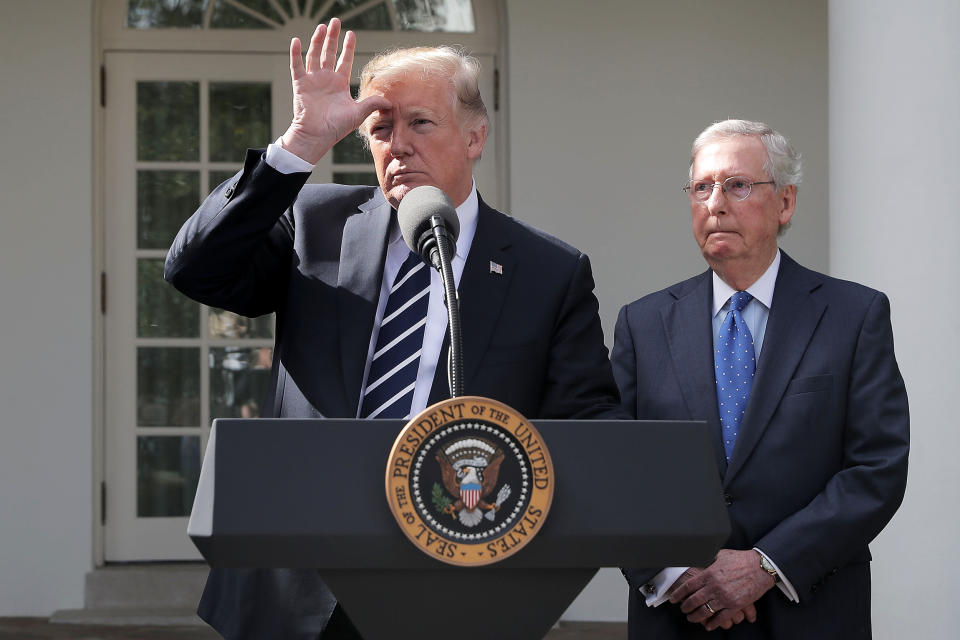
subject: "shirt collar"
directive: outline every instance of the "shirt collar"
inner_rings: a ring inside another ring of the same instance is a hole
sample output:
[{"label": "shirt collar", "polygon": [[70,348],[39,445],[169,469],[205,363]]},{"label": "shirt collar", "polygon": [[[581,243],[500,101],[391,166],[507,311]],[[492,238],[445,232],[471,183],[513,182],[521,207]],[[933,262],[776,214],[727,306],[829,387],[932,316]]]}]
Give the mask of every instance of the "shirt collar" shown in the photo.
[{"label": "shirt collar", "polygon": [[[781,254],[778,248],[774,259],[763,275],[746,290],[752,297],[761,303],[769,310],[771,307],[775,284],[781,260]],[[720,278],[714,271],[712,275],[713,287],[713,316],[717,315],[736,291]]]}]

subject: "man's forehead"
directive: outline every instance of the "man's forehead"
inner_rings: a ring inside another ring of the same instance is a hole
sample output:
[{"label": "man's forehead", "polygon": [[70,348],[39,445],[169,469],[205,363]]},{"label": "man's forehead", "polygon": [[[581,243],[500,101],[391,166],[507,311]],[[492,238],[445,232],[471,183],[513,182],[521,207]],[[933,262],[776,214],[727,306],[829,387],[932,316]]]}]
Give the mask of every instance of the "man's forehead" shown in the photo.
[{"label": "man's forehead", "polygon": [[732,138],[724,139],[709,143],[703,146],[694,158],[693,171],[695,175],[706,172],[717,175],[722,174],[733,175],[739,173],[750,173],[763,172],[767,157],[766,150],[761,140],[754,136],[737,136]]}]

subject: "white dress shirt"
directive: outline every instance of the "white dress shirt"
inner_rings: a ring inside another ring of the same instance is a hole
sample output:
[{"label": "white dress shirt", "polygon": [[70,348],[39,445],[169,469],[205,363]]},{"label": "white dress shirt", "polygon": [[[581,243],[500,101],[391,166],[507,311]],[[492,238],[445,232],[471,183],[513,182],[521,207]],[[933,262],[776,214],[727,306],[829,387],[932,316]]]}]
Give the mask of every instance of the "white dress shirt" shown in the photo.
[{"label": "white dress shirt", "polygon": [[[779,248],[773,261],[761,277],[745,290],[753,297],[742,311],[742,315],[753,337],[755,357],[759,360],[781,260]],[[730,299],[736,291],[713,272],[712,277],[713,293],[712,322],[714,349],[720,328],[730,310]],[[667,592],[677,579],[686,571],[688,567],[667,567],[649,581],[655,588],[654,592],[644,595],[647,606],[658,606],[668,600]],[[773,560],[757,547],[753,549],[763,555],[777,571],[781,579],[778,585],[787,598],[793,602],[800,602],[795,589]]]},{"label": "white dress shirt", "polygon": [[[435,269],[430,268],[431,278],[427,318],[422,349],[410,415],[415,415],[426,408],[448,322],[447,310],[443,300],[443,288],[441,276]],[[368,373],[391,285],[410,251],[404,241],[398,225],[394,219],[391,223],[380,294],[373,329],[371,334],[360,397],[357,409],[358,418],[366,386]],[[478,216],[478,197],[475,182],[466,200],[456,208],[460,226],[452,268],[457,289],[476,229]],[[265,156],[266,163],[281,173],[310,172],[314,169],[313,165],[283,148],[279,140],[268,146]]]}]

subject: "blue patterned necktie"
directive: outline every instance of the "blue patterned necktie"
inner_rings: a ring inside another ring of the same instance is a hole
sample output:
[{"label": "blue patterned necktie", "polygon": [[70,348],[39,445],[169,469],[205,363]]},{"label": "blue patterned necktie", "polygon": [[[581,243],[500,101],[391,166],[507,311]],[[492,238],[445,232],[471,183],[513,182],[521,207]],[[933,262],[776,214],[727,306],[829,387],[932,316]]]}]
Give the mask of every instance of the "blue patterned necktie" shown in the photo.
[{"label": "blue patterned necktie", "polygon": [[409,418],[417,376],[425,329],[429,298],[430,274],[428,267],[419,256],[412,252],[401,266],[390,291],[370,365],[365,392],[360,413],[361,418]]},{"label": "blue patterned necktie", "polygon": [[730,309],[723,322],[718,333],[715,354],[715,373],[718,404],[725,453],[728,463],[733,451],[741,421],[745,411],[749,396],[755,371],[755,353],[752,335],[741,313],[752,298],[750,294],[739,290],[731,296]]}]

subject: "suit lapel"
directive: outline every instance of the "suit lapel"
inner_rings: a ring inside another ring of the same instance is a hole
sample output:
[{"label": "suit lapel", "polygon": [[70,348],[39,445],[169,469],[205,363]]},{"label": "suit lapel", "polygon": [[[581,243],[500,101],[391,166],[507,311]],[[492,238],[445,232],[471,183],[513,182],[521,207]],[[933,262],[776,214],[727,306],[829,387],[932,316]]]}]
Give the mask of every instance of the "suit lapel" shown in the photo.
[{"label": "suit lapel", "polygon": [[360,212],[347,218],[343,230],[338,278],[337,301],[340,337],[340,356],[343,379],[346,392],[346,415],[353,415],[357,410],[363,375],[368,353],[370,339],[379,297],[391,218],[391,206],[379,195],[360,206]]},{"label": "suit lapel", "polygon": [[[470,395],[471,383],[477,372],[497,325],[516,264],[509,250],[511,233],[506,227],[508,219],[505,215],[494,210],[480,200],[476,232],[467,256],[458,289],[463,340],[464,389],[466,394]],[[447,379],[447,357],[449,346],[449,330],[445,335],[429,399],[430,405],[450,396]],[[492,273],[491,262],[501,265],[503,274]]]},{"label": "suit lapel", "polygon": [[781,262],[761,352],[750,397],[724,482],[726,486],[743,466],[768,426],[801,360],[826,308],[826,303],[811,295],[823,282],[815,273],[800,266],[781,251]]},{"label": "suit lapel", "polygon": [[713,361],[713,343],[711,317],[712,301],[712,289],[711,272],[707,271],[692,280],[691,287],[678,286],[673,294],[678,297],[675,303],[661,310],[661,315],[675,371],[684,372],[678,380],[689,415],[693,419],[706,419],[713,434],[715,456],[721,472],[727,466],[720,437],[720,429]]}]

